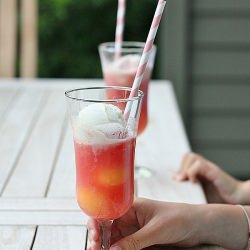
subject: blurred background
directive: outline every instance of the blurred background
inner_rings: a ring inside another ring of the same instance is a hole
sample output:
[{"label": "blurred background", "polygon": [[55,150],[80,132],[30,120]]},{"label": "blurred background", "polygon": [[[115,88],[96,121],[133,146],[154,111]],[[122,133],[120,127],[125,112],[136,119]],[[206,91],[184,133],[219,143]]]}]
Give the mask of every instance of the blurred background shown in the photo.
[{"label": "blurred background", "polygon": [[[174,86],[177,98],[183,119],[193,151],[200,153],[218,164],[230,173],[239,178],[244,179],[250,178],[250,0],[168,0],[164,15],[156,41],[158,48],[154,78],[171,80]],[[101,68],[97,49],[98,43],[114,40],[117,0],[0,0],[0,77],[79,78],[101,78]],[[155,9],[156,1],[152,0],[128,0],[125,33],[125,40],[132,40],[145,41]]]}]

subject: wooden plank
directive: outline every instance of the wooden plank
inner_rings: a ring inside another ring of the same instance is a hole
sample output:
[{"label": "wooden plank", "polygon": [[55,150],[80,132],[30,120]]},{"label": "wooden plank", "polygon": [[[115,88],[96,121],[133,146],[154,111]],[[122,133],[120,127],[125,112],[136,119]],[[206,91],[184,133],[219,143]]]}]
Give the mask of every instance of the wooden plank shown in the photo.
[{"label": "wooden plank", "polygon": [[[173,174],[177,171],[171,171],[166,166],[165,171],[155,170],[153,174],[153,178],[143,178],[138,181],[138,196],[147,198],[165,201],[174,202],[181,202],[195,204],[202,204],[207,202],[205,198],[202,190],[198,184],[194,184],[190,182],[184,182],[180,183],[174,180],[173,179]],[[161,192],[158,191],[161,190]]]},{"label": "wooden plank", "polygon": [[61,198],[3,198],[3,196],[0,200],[0,211],[28,211],[26,210],[33,211],[75,211],[79,212],[81,210],[80,209],[75,198],[59,199]]},{"label": "wooden plank", "polygon": [[[11,177],[3,193],[3,197],[43,197],[46,191],[47,185],[57,153],[58,148],[60,145],[60,140],[64,122],[66,109],[64,100],[61,91],[55,91],[50,93],[49,99],[40,112],[37,122],[32,132],[29,140],[21,155],[14,172]],[[27,176],[32,176],[28,181],[24,182],[27,178]]]},{"label": "wooden plank", "polygon": [[72,211],[74,212],[66,211],[67,212],[59,211],[31,211],[28,210],[24,211],[1,211],[0,214],[0,225],[10,226],[25,225],[61,225],[66,225],[79,226],[86,225],[88,217],[82,212],[81,211],[77,212]]},{"label": "wooden plank", "polygon": [[[19,88],[5,87],[2,86],[1,90],[1,94],[4,94],[5,99],[1,97],[1,102],[15,96],[15,102],[9,107],[8,112],[5,116],[5,120],[1,130],[0,141],[1,147],[0,170],[0,191],[5,183],[5,181],[12,169],[26,139],[30,131],[36,111],[39,107],[41,103],[43,92],[35,92],[32,90],[23,90],[17,97],[15,94]],[[16,250],[30,249],[35,232],[35,227],[20,227],[14,226],[12,227],[0,226],[0,249],[18,249]],[[35,98],[37,102],[33,102]],[[13,203],[14,207],[17,203]],[[20,120],[22,125],[20,127]],[[12,112],[9,112],[10,108]],[[9,143],[14,142],[16,143]]]},{"label": "wooden plank", "polygon": [[236,79],[231,81],[227,80],[213,79],[215,80],[202,79],[194,80],[193,84],[192,101],[192,110],[195,112],[203,113],[207,111],[211,111],[216,112],[221,111],[221,113],[230,112],[242,112],[244,111],[249,114],[250,106],[250,86],[247,80],[240,81]]},{"label": "wooden plank", "polygon": [[[179,164],[183,154],[190,150],[189,142],[188,142],[186,134],[175,98],[172,86],[167,84],[160,84],[158,85],[150,86],[149,93],[149,122],[145,131],[138,137],[137,144],[137,161],[140,166],[148,163],[148,159],[144,159],[147,154],[152,151],[152,158],[150,161],[160,167],[166,167],[164,163],[169,163],[168,167],[175,169]],[[171,112],[164,112],[164,110],[171,110]],[[156,131],[161,136],[156,136]],[[158,163],[159,155],[161,160]],[[161,93],[161,98],[159,98],[159,93]],[[173,154],[170,159],[169,156],[170,154]],[[171,141],[171,143],[165,143]]]},{"label": "wooden plank", "polygon": [[[36,237],[33,244],[33,240],[35,230],[35,226],[17,226],[13,227],[5,226],[0,226],[0,245],[1,249],[8,250],[14,250],[12,249],[21,250],[31,249],[32,243],[33,245],[32,250],[53,250],[57,249],[64,250],[80,250],[84,249],[85,242],[86,228],[79,226],[39,226],[36,235]],[[218,249],[210,247],[188,248],[194,250]]]},{"label": "wooden plank", "polygon": [[192,141],[201,142],[214,142],[218,143],[221,142],[233,144],[236,143],[242,143],[246,142],[250,143],[250,135],[249,131],[250,125],[250,116],[246,117],[229,116],[225,116],[224,117],[222,113],[220,116],[195,116],[192,120],[191,132],[190,136]]},{"label": "wooden plank", "polygon": [[83,250],[84,248],[85,242],[86,228],[80,227],[81,226],[76,227],[64,226],[65,227],[59,226],[55,226],[51,227],[45,226],[39,226],[34,244],[33,248],[31,249],[36,250],[53,250],[57,249],[64,250]]},{"label": "wooden plank", "polygon": [[0,132],[0,190],[0,195],[8,179],[9,175],[14,167],[19,156],[22,150],[26,140],[29,134],[32,129],[32,125],[34,121],[36,113],[42,103],[42,99],[43,93],[42,91],[39,92],[27,89],[22,92],[15,100],[11,108],[11,112],[5,115],[5,119],[1,127]]},{"label": "wooden plank", "polygon": [[51,184],[48,190],[48,197],[74,197],[75,199],[75,169],[74,154],[74,150],[73,139],[70,126],[68,126],[66,132],[66,133],[60,153],[56,164],[54,173],[52,177]]},{"label": "wooden plank", "polygon": [[14,77],[15,75],[16,57],[16,39],[17,27],[16,21],[17,23],[16,17],[17,7],[16,0],[1,0],[0,3],[0,77]]},{"label": "wooden plank", "polygon": [[215,146],[207,147],[206,147],[199,145],[195,145],[196,151],[201,154],[208,158],[210,160],[216,163],[226,171],[234,176],[241,178],[248,179],[250,178],[250,174],[249,165],[250,160],[249,147],[247,148],[219,148]]},{"label": "wooden plank", "polygon": [[232,77],[237,76],[242,76],[249,77],[250,75],[249,67],[250,59],[250,51],[232,51],[202,50],[196,49],[198,50],[194,50],[193,57],[192,74],[194,77],[209,76],[216,76],[220,77],[224,76],[228,76]]},{"label": "wooden plank", "polygon": [[[190,150],[190,148],[181,119],[177,104],[174,97],[174,93],[171,85],[162,85],[164,84],[150,87],[149,96],[149,123],[144,133],[138,137],[136,153],[136,163],[140,166],[150,167],[154,172],[153,177],[148,179],[138,179],[138,196],[162,200],[177,201],[196,203],[205,203],[205,198],[199,186],[194,186],[189,183],[183,183],[184,185],[178,183],[171,180],[172,176],[178,169],[183,155]],[[190,189],[194,195],[191,196],[187,195],[187,190]],[[170,112],[163,113],[164,108]],[[162,98],[158,98],[160,92]]]},{"label": "wooden plank", "polygon": [[14,227],[6,226],[0,226],[0,249],[9,250],[14,250],[12,249],[19,250],[26,250],[31,249],[32,244],[34,235],[35,233],[35,227],[33,226],[12,226]]},{"label": "wooden plank", "polygon": [[[250,17],[242,17],[240,18],[236,17],[224,18],[219,16],[212,18],[200,16],[193,19],[193,37],[192,39],[195,44],[195,46],[199,46],[203,44],[212,45],[210,44],[216,45],[221,44],[225,46],[225,44],[232,44],[239,45],[239,49],[242,44],[250,45]],[[249,13],[250,16],[250,10]]]},{"label": "wooden plank", "polygon": [[235,11],[242,10],[246,10],[250,11],[250,4],[249,0],[236,0],[238,1],[232,0],[208,0],[210,1],[204,0],[193,0],[193,6],[194,10],[199,11],[205,10],[216,11],[230,10]]},{"label": "wooden plank", "polygon": [[21,0],[21,49],[20,54],[21,52],[20,61],[20,73],[21,77],[36,77],[37,71],[37,49],[38,51],[37,38],[38,34],[37,33],[37,14],[38,10],[37,9],[38,7],[37,0]]},{"label": "wooden plank", "polygon": [[0,91],[0,127],[2,122],[4,114],[6,114],[8,109],[10,109],[10,108],[14,102],[14,97],[17,97],[18,90],[13,90],[15,89],[10,90],[8,89],[4,89]]}]

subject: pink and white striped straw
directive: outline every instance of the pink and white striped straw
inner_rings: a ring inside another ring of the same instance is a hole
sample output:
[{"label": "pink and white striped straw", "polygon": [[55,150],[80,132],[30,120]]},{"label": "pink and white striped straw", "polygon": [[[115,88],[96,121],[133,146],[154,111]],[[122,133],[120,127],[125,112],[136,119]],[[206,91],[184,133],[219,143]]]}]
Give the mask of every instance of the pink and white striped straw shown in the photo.
[{"label": "pink and white striped straw", "polygon": [[125,20],[126,4],[126,0],[118,0],[117,18],[116,28],[115,41],[115,58],[119,58],[120,56],[123,39],[124,28],[125,24]]},{"label": "pink and white striped straw", "polygon": [[[139,64],[134,81],[132,86],[132,90],[129,97],[131,98],[137,95],[146,67],[147,63],[149,59],[150,53],[153,46],[154,42],[157,32],[166,3],[166,0],[159,0],[157,6],[153,19],[151,26],[145,45]],[[124,114],[125,119],[127,120],[129,116],[131,109],[132,102],[128,102],[125,109]]]}]

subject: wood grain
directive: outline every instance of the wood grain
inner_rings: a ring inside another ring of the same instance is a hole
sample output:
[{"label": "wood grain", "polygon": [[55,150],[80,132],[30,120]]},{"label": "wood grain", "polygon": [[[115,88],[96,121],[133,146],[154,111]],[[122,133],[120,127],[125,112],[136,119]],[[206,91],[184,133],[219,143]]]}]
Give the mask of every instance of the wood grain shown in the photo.
[{"label": "wood grain", "polygon": [[0,127],[2,123],[4,119],[4,117],[3,116],[7,114],[7,112],[11,107],[14,102],[15,102],[14,97],[16,97],[16,95],[18,91],[13,89],[14,90],[5,90],[7,89],[0,91]]},{"label": "wood grain", "polygon": [[31,225],[35,226],[36,225],[77,225],[79,226],[86,225],[88,217],[81,211],[76,212],[72,211],[31,211],[28,210],[24,211],[1,211],[0,224],[1,225],[13,225],[11,226],[20,225]]},{"label": "wood grain", "polygon": [[75,198],[56,198],[52,197],[54,198],[1,198],[0,201],[0,211],[13,211],[11,212],[18,211],[74,211],[79,212],[80,210]]},{"label": "wood grain", "polygon": [[21,0],[21,40],[20,73],[21,77],[36,77],[37,73],[37,64],[38,44],[38,34],[37,30],[38,30],[37,26],[38,22],[38,0]]},{"label": "wood grain", "polygon": [[15,75],[16,57],[16,47],[17,39],[16,41],[17,33],[17,19],[16,21],[17,13],[17,4],[16,0],[1,0],[0,3],[0,77],[14,77]]},{"label": "wood grain", "polygon": [[7,250],[14,250],[12,249],[19,250],[27,250],[31,248],[32,243],[35,232],[35,227],[33,226],[12,226],[14,227],[8,226],[0,226],[0,249]]},{"label": "wood grain", "polygon": [[[138,180],[138,196],[168,201],[179,201],[194,203],[206,203],[205,198],[199,186],[188,183],[180,183],[173,181],[172,177],[179,167],[182,157],[187,152],[191,150],[187,139],[181,118],[171,85],[161,84],[163,85],[151,86],[149,93],[149,123],[144,133],[138,137],[137,149],[136,150],[136,162],[140,167],[140,165],[151,168],[154,172],[152,178]],[[195,193],[192,197],[188,195],[187,189],[191,190]],[[161,96],[159,99],[159,92]]]},{"label": "wood grain", "polygon": [[73,139],[71,131],[68,120],[67,121],[67,127],[66,132],[58,158],[55,166],[55,170],[53,175],[52,177],[51,184],[49,187],[48,193],[47,197],[74,197],[75,199],[75,171],[74,152]]},{"label": "wood grain", "polygon": [[78,226],[79,227],[61,226],[52,227],[44,226],[40,226],[38,229],[36,238],[34,243],[33,250],[40,250],[44,249],[49,250],[54,250],[58,249],[63,250],[83,250],[84,248],[85,240],[86,228],[85,228]]},{"label": "wood grain", "polygon": [[[32,131],[30,138],[21,155],[14,172],[5,189],[3,195],[5,197],[43,197],[46,191],[47,185],[53,166],[59,144],[65,118],[65,112],[64,101],[61,96],[61,93],[55,92],[51,92],[47,102],[41,110],[37,111],[39,115],[34,128]],[[28,176],[32,176],[28,181],[24,181]]]},{"label": "wood grain", "polygon": [[33,121],[36,116],[42,100],[42,92],[39,92],[31,90],[27,90],[20,93],[20,94],[11,107],[11,112],[7,113],[0,129],[0,188],[0,194],[1,194],[6,183],[8,181],[9,175],[14,168],[17,161],[21,153],[24,146],[26,140],[30,133],[32,129]]}]

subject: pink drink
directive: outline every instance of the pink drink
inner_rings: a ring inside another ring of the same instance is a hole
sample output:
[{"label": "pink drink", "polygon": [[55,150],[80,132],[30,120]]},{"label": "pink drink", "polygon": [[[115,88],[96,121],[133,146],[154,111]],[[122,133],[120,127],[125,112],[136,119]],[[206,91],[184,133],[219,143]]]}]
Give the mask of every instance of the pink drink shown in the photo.
[{"label": "pink drink", "polygon": [[100,220],[109,220],[118,218],[124,214],[132,205],[134,196],[134,174],[133,176],[135,140],[134,138],[129,138],[122,141],[104,145],[94,145],[82,144],[75,142],[75,153],[77,176],[77,199],[79,205],[85,213],[94,218]]},{"label": "pink drink", "polygon": [[[107,86],[117,86],[132,87],[132,86],[136,73],[140,58],[138,55],[127,55],[121,57],[113,62],[107,65],[103,69],[103,73],[105,81]],[[147,109],[148,89],[148,85],[151,78],[152,66],[147,66],[144,74],[140,88],[144,92],[144,96],[142,106],[141,113],[139,121],[138,134],[140,134],[145,128],[147,124]],[[117,98],[125,98],[117,95],[114,89],[113,95]]]}]

